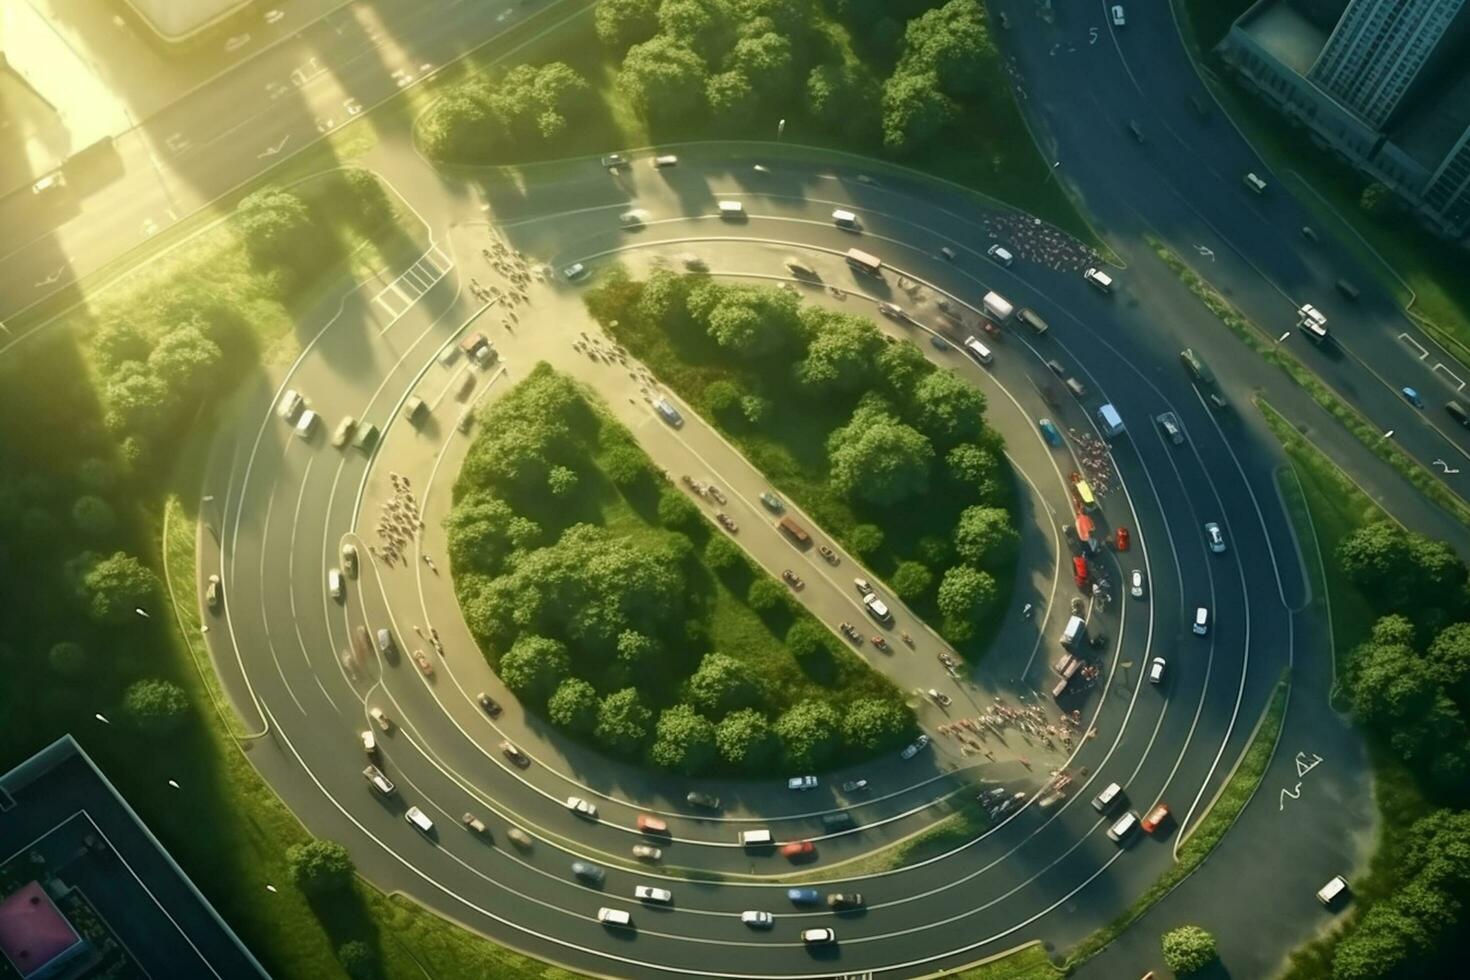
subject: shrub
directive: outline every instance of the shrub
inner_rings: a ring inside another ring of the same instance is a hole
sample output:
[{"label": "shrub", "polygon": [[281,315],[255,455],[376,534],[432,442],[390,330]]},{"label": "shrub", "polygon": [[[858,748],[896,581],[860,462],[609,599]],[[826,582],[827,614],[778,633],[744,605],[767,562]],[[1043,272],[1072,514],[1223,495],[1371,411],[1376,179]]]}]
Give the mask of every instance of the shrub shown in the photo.
[{"label": "shrub", "polygon": [[561,683],[548,702],[547,713],[552,723],[578,734],[590,734],[597,724],[599,701],[596,691],[590,683],[578,678],[568,678]]},{"label": "shrub", "polygon": [[1169,931],[1162,936],[1162,951],[1166,965],[1177,974],[1188,974],[1198,972],[1215,960],[1217,956],[1216,941],[1210,933],[1197,925],[1185,925]]},{"label": "shrub", "polygon": [[47,659],[52,670],[59,675],[68,678],[81,676],[86,672],[88,665],[88,657],[84,648],[78,643],[70,641],[62,641],[53,645],[48,652]]},{"label": "shrub", "polygon": [[346,889],[351,883],[355,869],[349,854],[344,846],[333,841],[314,839],[310,841],[293,845],[287,849],[286,854],[291,880],[303,892],[310,896],[322,896],[338,893]]},{"label": "shrub", "polygon": [[179,728],[187,715],[189,704],[186,694],[177,684],[161,679],[141,679],[128,686],[123,699],[123,706],[126,713],[140,729],[153,734],[167,734]]}]

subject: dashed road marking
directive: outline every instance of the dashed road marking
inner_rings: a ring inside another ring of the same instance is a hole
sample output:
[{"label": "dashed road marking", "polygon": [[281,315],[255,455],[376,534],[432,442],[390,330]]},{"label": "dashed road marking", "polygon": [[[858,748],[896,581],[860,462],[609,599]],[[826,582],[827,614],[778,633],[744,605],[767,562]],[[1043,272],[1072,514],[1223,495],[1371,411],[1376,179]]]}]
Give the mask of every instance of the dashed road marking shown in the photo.
[{"label": "dashed road marking", "polygon": [[1398,336],[1400,340],[1417,352],[1417,359],[1422,360],[1427,358],[1429,354],[1428,350],[1410,335],[1406,333],[1400,333]]},{"label": "dashed road marking", "polygon": [[[454,267],[451,258],[437,245],[432,245],[415,262],[374,296],[374,301],[388,312],[391,318],[379,333],[384,333],[426,292],[441,280]],[[395,305],[394,297],[402,306]]]},{"label": "dashed road marking", "polygon": [[1462,379],[1441,362],[1437,362],[1434,366],[1433,370],[1436,375],[1441,375],[1449,379],[1449,383],[1454,387],[1456,391],[1463,391],[1466,385]]}]

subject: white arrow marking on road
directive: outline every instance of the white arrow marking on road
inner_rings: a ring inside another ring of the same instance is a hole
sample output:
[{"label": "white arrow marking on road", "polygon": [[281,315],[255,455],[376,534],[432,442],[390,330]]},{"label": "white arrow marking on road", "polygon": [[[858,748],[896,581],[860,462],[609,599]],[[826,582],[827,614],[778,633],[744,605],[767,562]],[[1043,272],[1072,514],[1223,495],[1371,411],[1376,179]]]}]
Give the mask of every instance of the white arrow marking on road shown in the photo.
[{"label": "white arrow marking on road", "polygon": [[60,267],[45,278],[35,283],[35,287],[40,288],[55,283],[62,275],[64,271],[64,267]]},{"label": "white arrow marking on road", "polygon": [[1437,466],[1442,468],[1442,474],[1449,475],[1457,474],[1461,471],[1457,468],[1452,468],[1444,459],[1436,459],[1432,461],[1432,465]]},{"label": "white arrow marking on road", "polygon": [[288,133],[278,144],[268,147],[262,153],[258,154],[258,159],[262,159],[276,155],[280,153],[290,139],[290,135]]},{"label": "white arrow marking on road", "polygon": [[1213,262],[1215,258],[1215,253],[1208,247],[1197,243],[1194,247],[1199,254],[1204,257],[1208,257]]}]

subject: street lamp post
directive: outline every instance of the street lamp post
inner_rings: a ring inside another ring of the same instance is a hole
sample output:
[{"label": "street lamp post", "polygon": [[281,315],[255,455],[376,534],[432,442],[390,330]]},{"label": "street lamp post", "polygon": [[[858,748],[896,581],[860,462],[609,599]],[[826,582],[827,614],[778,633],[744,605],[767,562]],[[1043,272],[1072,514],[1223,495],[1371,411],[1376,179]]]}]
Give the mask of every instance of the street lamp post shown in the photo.
[{"label": "street lamp post", "polygon": [[777,140],[780,141],[784,133],[784,129],[787,121],[783,118],[778,121]]}]

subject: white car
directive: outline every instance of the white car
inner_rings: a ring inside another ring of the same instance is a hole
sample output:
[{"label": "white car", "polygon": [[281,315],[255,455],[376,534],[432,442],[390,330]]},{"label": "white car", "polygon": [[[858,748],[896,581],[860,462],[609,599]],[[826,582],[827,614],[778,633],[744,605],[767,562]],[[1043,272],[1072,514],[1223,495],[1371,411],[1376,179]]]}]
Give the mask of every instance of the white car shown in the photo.
[{"label": "white car", "polygon": [[341,548],[342,566],[347,575],[355,577],[357,573],[358,563],[358,554],[355,545],[349,542],[343,544]]},{"label": "white car", "polygon": [[988,248],[986,253],[988,257],[1000,264],[1007,267],[1011,266],[1013,262],[1013,256],[1009,251],[999,244],[993,244]]},{"label": "white car", "polygon": [[1165,671],[1166,663],[1163,657],[1155,657],[1151,663],[1148,676],[1151,683],[1156,684],[1161,683]]},{"label": "white car", "polygon": [[818,786],[818,778],[814,775],[806,775],[802,776],[790,777],[787,782],[788,790],[801,791],[813,789]]},{"label": "white car", "polygon": [[562,273],[563,277],[569,282],[579,280],[586,276],[588,271],[583,263],[577,262],[565,268]]},{"label": "white car", "polygon": [[662,859],[662,850],[655,846],[644,844],[639,844],[632,847],[632,853],[635,858],[652,862],[656,862]]},{"label": "white car", "polygon": [[769,912],[758,910],[748,910],[741,913],[741,922],[751,928],[766,929],[772,928],[774,921],[774,916]]},{"label": "white car", "polygon": [[349,415],[342,418],[332,434],[331,445],[335,448],[343,448],[350,438],[358,423],[354,416]]},{"label": "white car", "polygon": [[638,210],[630,210],[619,215],[619,221],[621,226],[625,228],[641,227],[643,223],[643,213]]},{"label": "white car", "polygon": [[393,783],[374,765],[370,764],[364,768],[363,775],[375,791],[386,797],[394,795],[396,789]]},{"label": "white car", "polygon": [[1126,25],[1125,11],[1123,5],[1113,5],[1111,8],[1111,16],[1113,25],[1117,27],[1122,27]]},{"label": "white car", "polygon": [[1204,525],[1204,529],[1211,553],[1220,554],[1226,552],[1226,544],[1220,527],[1217,523],[1211,522]]},{"label": "white car", "polygon": [[60,171],[56,171],[36,181],[32,186],[32,193],[37,196],[44,196],[63,189],[66,185],[65,177]]},{"label": "white car", "polygon": [[863,597],[863,603],[872,617],[879,622],[887,623],[892,620],[891,613],[886,605],[875,594],[869,593]]},{"label": "white car", "polygon": [[1136,569],[1131,571],[1130,580],[1130,596],[1140,599],[1144,597],[1144,583],[1143,574],[1140,570]]},{"label": "white car", "polygon": [[597,809],[595,805],[579,797],[574,796],[567,798],[564,804],[568,810],[577,815],[590,820],[595,820],[597,816]]},{"label": "white car", "polygon": [[393,725],[392,719],[380,708],[374,707],[369,710],[369,715],[372,721],[385,733],[391,732]]},{"label": "white car", "polygon": [[278,416],[285,421],[292,422],[301,411],[305,403],[303,396],[294,389],[288,389],[281,397],[277,407]]},{"label": "white car", "polygon": [[672,894],[670,890],[647,885],[637,885],[634,891],[635,899],[666,904],[672,902]]},{"label": "white car", "polygon": [[901,759],[906,761],[911,759],[915,756],[928,745],[930,740],[928,734],[922,734],[914,742],[904,748],[901,752]]},{"label": "white car", "polygon": [[296,434],[304,440],[310,440],[314,432],[319,419],[318,413],[307,408],[300,416],[295,427]]},{"label": "white car", "polygon": [[378,750],[375,734],[370,730],[365,730],[360,733],[360,741],[365,754],[370,757],[375,757]]},{"label": "white car", "polygon": [[808,945],[822,945],[835,943],[835,931],[830,928],[822,927],[802,930],[801,937],[802,942]]},{"label": "white car", "polygon": [[1207,635],[1208,631],[1208,625],[1209,613],[1206,607],[1201,606],[1197,608],[1192,628],[1192,632],[1196,635],[1203,636]]},{"label": "white car", "polygon": [[681,427],[683,423],[682,416],[675,407],[664,398],[654,400],[653,406],[657,413],[671,426],[677,428]]},{"label": "white car", "polygon": [[330,568],[328,574],[327,580],[330,597],[341,602],[345,595],[345,588],[343,576],[340,570],[336,568]]}]

